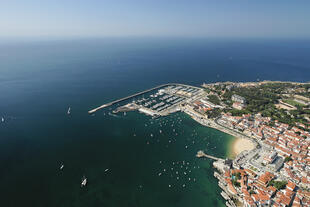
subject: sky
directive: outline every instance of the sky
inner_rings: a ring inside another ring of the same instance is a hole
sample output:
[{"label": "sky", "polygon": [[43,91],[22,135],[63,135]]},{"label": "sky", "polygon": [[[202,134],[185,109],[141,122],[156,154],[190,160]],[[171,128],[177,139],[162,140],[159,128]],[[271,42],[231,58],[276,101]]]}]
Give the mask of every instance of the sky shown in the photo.
[{"label": "sky", "polygon": [[229,37],[243,37],[300,38],[310,38],[310,0],[208,0],[0,0],[0,37],[107,37],[147,36],[156,37]]}]

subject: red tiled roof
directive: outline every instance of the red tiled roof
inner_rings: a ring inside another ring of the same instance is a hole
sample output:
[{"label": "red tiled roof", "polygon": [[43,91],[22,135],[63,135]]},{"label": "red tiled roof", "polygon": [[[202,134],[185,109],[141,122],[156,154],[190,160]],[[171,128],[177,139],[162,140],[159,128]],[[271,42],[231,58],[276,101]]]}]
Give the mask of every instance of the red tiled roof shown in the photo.
[{"label": "red tiled roof", "polygon": [[296,185],[296,184],[290,181],[289,180],[286,187],[293,191],[295,189]]},{"label": "red tiled roof", "polygon": [[267,171],[268,172],[266,172],[258,178],[258,181],[264,184],[266,184],[274,178],[275,176],[271,173]]}]

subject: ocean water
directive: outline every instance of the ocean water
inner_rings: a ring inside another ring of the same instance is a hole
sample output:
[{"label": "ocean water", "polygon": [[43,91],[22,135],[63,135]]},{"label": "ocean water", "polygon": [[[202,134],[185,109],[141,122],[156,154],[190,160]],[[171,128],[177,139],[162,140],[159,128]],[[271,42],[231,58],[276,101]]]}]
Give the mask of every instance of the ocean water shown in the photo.
[{"label": "ocean water", "polygon": [[[232,137],[216,130],[203,127],[184,114],[179,113],[153,120],[142,114],[131,112],[114,116],[109,114],[109,109],[100,111],[93,116],[87,114],[88,110],[109,101],[164,83],[175,82],[198,85],[204,82],[274,80],[310,81],[310,41],[277,40],[238,40],[144,39],[115,39],[12,42],[0,44],[0,116],[5,117],[5,122],[0,124],[0,200],[1,206],[103,206],[178,206],[224,206],[224,201],[219,194],[220,190],[214,177],[211,161],[195,159],[197,150],[204,149],[209,153],[221,157],[227,156]],[[84,174],[88,177],[88,184],[86,188],[80,188],[81,178]],[[72,115],[65,114],[70,105]],[[62,162],[65,166],[63,170],[58,170]]]}]

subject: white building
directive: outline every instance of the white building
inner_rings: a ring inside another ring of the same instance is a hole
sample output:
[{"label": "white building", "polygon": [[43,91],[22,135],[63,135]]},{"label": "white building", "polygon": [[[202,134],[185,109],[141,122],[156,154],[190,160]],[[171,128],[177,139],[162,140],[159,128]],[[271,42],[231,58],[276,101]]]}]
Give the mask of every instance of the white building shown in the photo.
[{"label": "white building", "polygon": [[234,94],[235,95],[232,95],[231,99],[233,100],[231,101],[238,102],[244,104],[246,103],[246,99],[244,97]]}]

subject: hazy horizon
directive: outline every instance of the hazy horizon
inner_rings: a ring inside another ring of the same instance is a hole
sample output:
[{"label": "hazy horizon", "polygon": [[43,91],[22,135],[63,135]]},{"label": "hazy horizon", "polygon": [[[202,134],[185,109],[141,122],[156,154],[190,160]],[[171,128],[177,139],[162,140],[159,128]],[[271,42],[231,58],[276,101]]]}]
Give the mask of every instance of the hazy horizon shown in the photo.
[{"label": "hazy horizon", "polygon": [[275,38],[304,39],[310,37],[309,9],[310,1],[260,1],[254,2],[240,0],[234,1],[203,1],[199,0],[193,1],[164,1],[160,0],[155,2],[134,0],[130,1],[101,1],[97,0],[83,1],[76,1],[70,0],[63,2],[59,0],[42,2],[34,0],[23,2],[14,0],[3,2],[0,9],[1,18],[0,25],[1,30],[0,39],[30,39],[34,38],[49,39],[92,38],[117,37],[168,37],[211,38]]}]

